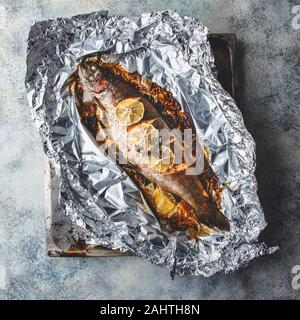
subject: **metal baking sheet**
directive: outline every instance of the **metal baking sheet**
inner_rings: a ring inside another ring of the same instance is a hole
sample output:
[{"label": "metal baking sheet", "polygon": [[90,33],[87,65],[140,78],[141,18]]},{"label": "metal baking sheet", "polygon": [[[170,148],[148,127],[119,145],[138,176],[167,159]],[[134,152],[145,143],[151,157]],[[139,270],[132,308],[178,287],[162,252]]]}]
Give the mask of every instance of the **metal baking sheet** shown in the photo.
[{"label": "metal baking sheet", "polygon": [[[46,228],[47,239],[46,237],[47,255],[55,257],[72,257],[76,256],[80,257],[87,256],[112,256],[131,255],[128,253],[122,253],[118,251],[112,250],[97,246],[88,246],[84,243],[81,243],[72,238],[72,234],[71,225],[67,218],[62,211],[58,204],[59,188],[55,172],[48,158],[45,157],[45,202]],[[209,39],[215,58],[215,62],[217,73],[217,78],[225,90],[236,100],[237,98],[237,80],[236,57],[237,43],[235,34],[226,33],[222,34],[210,34]]]},{"label": "metal baking sheet", "polygon": [[222,34],[210,34],[209,39],[210,44],[212,48],[214,54],[216,67],[218,73],[217,77],[222,86],[234,99],[237,103],[237,80],[238,82],[237,74],[237,68],[236,64],[237,60],[237,42],[236,35],[231,33]]}]

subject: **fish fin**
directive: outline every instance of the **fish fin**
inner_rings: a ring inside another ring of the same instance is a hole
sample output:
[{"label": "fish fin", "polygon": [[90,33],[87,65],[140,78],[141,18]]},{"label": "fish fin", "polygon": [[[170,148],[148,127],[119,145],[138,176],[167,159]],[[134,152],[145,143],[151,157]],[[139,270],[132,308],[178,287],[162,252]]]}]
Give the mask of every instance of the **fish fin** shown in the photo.
[{"label": "fish fin", "polygon": [[201,214],[201,216],[198,216],[199,221],[204,224],[210,228],[214,229],[218,231],[222,231],[226,232],[230,231],[230,225],[229,221],[219,210],[215,209],[215,210],[209,212],[205,215]]},{"label": "fish fin", "polygon": [[217,211],[215,217],[215,225],[219,230],[224,231],[230,231],[230,223],[228,219],[221,212]]}]

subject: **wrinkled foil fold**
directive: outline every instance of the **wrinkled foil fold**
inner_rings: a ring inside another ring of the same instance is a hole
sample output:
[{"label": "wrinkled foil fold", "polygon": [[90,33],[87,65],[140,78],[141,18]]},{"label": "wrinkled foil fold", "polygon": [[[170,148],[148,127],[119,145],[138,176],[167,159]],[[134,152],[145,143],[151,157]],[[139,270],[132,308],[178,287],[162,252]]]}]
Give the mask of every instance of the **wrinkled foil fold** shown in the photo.
[{"label": "wrinkled foil fold", "polygon": [[[263,243],[258,243],[258,236],[266,225],[262,208],[257,195],[257,183],[254,175],[255,165],[255,143],[245,127],[241,114],[230,95],[225,92],[215,77],[214,57],[207,39],[208,29],[196,19],[189,17],[181,17],[177,12],[169,11],[142,14],[138,17],[109,16],[107,10],[73,17],[37,22],[32,26],[28,41],[27,72],[25,83],[34,121],[41,135],[45,152],[52,160],[60,182],[60,204],[73,225],[73,238],[83,240],[88,245],[99,245],[124,252],[128,251],[149,261],[169,269],[171,273],[210,276],[218,272],[228,273],[248,264],[255,257],[274,252],[277,248],[269,248]],[[216,233],[198,240],[188,240],[183,232],[167,233],[162,230],[158,221],[147,205],[140,191],[126,174],[101,151],[81,123],[74,99],[62,90],[64,83],[75,70],[81,57],[95,52],[114,52],[113,58],[131,72],[136,71],[143,76],[151,77],[153,81],[170,91],[185,111],[191,115],[196,129],[210,153],[210,165],[224,186],[222,205],[223,214],[230,220],[231,230],[227,233]]]}]

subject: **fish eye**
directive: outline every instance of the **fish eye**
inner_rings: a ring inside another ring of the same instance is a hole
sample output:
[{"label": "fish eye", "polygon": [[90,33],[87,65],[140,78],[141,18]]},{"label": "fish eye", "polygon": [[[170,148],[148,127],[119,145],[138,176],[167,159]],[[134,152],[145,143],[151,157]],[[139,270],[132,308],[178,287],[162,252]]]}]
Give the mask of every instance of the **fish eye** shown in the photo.
[{"label": "fish eye", "polygon": [[96,71],[97,70],[97,66],[93,64],[92,66],[91,64],[91,69],[92,71]]}]

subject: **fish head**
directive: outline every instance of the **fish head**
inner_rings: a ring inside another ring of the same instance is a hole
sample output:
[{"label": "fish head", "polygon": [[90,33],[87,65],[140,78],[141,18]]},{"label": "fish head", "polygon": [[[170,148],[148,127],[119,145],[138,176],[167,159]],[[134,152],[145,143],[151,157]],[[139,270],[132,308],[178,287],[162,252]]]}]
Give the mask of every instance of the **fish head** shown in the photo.
[{"label": "fish head", "polygon": [[79,78],[85,89],[89,91],[94,94],[100,94],[108,89],[109,85],[109,82],[105,77],[103,73],[99,64],[99,59],[96,57],[87,57],[81,61],[78,67],[78,74]]}]

